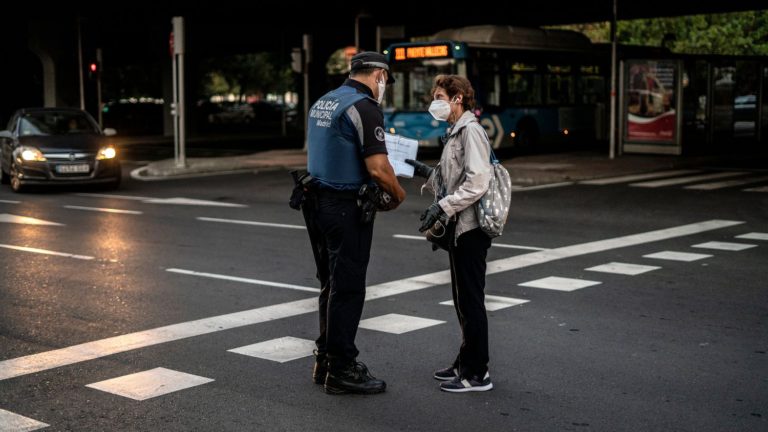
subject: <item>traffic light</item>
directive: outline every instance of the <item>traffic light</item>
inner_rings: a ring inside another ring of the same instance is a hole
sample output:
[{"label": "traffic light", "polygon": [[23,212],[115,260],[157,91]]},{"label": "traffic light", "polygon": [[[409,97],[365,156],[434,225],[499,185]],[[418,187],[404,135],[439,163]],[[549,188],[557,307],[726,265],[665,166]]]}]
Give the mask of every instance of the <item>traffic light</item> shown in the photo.
[{"label": "traffic light", "polygon": [[90,62],[88,66],[88,73],[89,79],[95,79],[99,71],[98,63],[96,62]]}]

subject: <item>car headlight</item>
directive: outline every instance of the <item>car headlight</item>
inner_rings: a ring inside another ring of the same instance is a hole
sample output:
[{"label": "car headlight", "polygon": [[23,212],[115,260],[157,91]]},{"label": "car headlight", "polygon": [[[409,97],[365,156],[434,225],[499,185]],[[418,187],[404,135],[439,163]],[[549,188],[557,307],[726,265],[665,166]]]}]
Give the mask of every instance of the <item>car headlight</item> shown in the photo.
[{"label": "car headlight", "polygon": [[46,159],[40,150],[36,148],[27,146],[21,146],[16,151],[17,158],[20,158],[24,161],[46,161]]},{"label": "car headlight", "polygon": [[116,151],[114,147],[105,147],[100,149],[98,153],[96,158],[97,160],[112,159],[116,157]]}]

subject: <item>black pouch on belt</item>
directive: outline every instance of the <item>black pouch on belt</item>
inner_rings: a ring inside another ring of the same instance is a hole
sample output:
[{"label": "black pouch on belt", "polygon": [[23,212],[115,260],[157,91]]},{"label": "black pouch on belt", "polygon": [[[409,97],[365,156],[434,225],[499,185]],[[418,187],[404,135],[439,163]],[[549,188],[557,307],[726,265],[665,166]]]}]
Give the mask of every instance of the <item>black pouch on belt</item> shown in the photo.
[{"label": "black pouch on belt", "polygon": [[305,196],[309,189],[309,185],[312,179],[308,172],[298,170],[290,171],[290,173],[294,181],[294,186],[289,201],[289,206],[296,210],[300,210],[302,205],[306,198]]}]

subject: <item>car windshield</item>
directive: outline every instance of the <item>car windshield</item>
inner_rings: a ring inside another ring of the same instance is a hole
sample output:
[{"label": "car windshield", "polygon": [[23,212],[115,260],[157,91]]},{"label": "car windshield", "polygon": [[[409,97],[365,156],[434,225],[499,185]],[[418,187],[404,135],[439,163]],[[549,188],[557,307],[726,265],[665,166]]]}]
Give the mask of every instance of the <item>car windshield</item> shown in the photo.
[{"label": "car windshield", "polygon": [[87,116],[82,113],[74,112],[33,112],[25,114],[21,119],[19,131],[21,136],[40,136],[57,135],[80,134],[99,134],[99,129]]}]

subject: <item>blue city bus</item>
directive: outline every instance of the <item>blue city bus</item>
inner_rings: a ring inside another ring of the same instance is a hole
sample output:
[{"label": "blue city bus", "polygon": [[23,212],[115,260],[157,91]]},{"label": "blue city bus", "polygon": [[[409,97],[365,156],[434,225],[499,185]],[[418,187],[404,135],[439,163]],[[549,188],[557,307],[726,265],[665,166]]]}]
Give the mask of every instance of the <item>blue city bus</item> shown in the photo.
[{"label": "blue city bus", "polygon": [[396,82],[389,87],[384,109],[387,131],[419,140],[420,147],[437,147],[449,124],[434,120],[427,111],[434,77],[439,74],[458,74],[468,78],[476,91],[476,114],[487,132],[494,148],[512,147],[533,152],[564,143],[589,142],[606,139],[607,131],[606,106],[609,69],[605,52],[594,45],[582,34],[570,31],[502,26],[474,26],[442,31],[424,41],[392,44],[386,51]]}]

